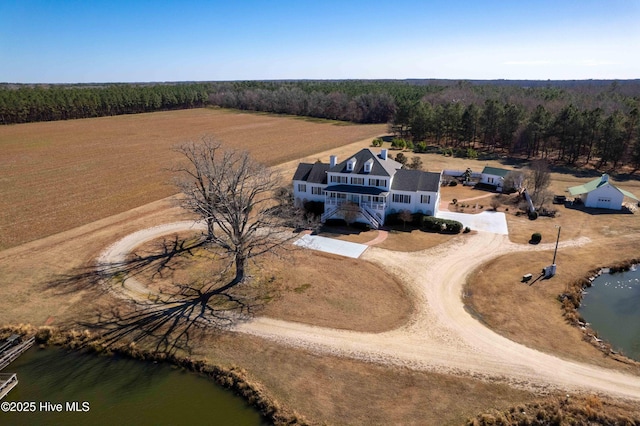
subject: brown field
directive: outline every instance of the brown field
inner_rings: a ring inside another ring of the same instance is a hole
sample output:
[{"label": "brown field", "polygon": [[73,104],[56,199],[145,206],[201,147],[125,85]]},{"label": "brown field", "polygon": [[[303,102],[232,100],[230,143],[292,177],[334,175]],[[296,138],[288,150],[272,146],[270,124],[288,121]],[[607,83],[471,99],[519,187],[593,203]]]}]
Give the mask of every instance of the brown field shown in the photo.
[{"label": "brown field", "polygon": [[[75,326],[99,307],[120,303],[97,287],[73,280],[110,244],[135,230],[190,217],[174,206],[172,198],[160,199],[175,192],[167,183],[170,175],[162,170],[176,160],[169,148],[173,143],[212,132],[228,143],[250,149],[260,160],[277,165],[289,177],[299,158],[328,160],[330,152],[341,156],[365,146],[375,134],[384,132],[384,126],[339,126],[327,123],[318,124],[296,119],[213,110],[186,111],[0,127],[0,194],[3,200],[0,224],[0,285],[3,297],[0,307],[0,324],[24,323]],[[483,382],[469,377],[455,377],[387,367],[291,349],[249,336],[211,333],[195,344],[192,356],[205,358],[214,364],[242,366],[253,380],[263,385],[267,393],[315,423],[340,424],[463,424],[465,419],[489,408],[502,409],[531,401],[537,396],[500,384]],[[482,266],[470,280],[467,288],[476,314],[492,328],[518,342],[568,358],[624,369],[581,340],[579,331],[565,324],[556,296],[572,280],[581,276],[586,270],[631,257],[640,257],[634,241],[640,228],[640,215],[597,215],[561,208],[559,218],[530,221],[523,217],[507,216],[512,241],[525,244],[532,232],[543,232],[543,242],[552,242],[560,224],[563,240],[588,235],[594,242],[583,247],[560,249],[557,277],[528,286],[519,283],[522,273],[535,272],[548,263],[553,253],[540,251],[506,256]],[[363,297],[359,292],[344,292],[343,280],[298,283],[297,265],[281,277],[290,280],[280,298],[267,306],[273,316],[321,324],[327,320],[326,314],[339,312],[344,328],[371,327],[354,297]],[[409,303],[392,277],[383,291],[375,282],[364,305],[388,296],[395,300],[388,310],[398,309],[400,313],[389,321],[401,321]],[[408,245],[418,249],[439,243],[439,235],[415,232],[391,234],[381,247],[396,250]],[[475,172],[486,165],[501,166],[499,161],[476,161],[422,154],[426,170],[471,167]],[[567,174],[553,174],[554,193],[588,180]],[[443,198],[464,198],[461,186],[443,191]],[[630,180],[619,185],[640,195],[640,183]],[[347,262],[334,273],[360,269],[364,265]],[[312,262],[319,265],[332,259],[321,255]],[[299,259],[309,268],[309,259]],[[348,141],[361,141],[346,147]]]},{"label": "brown field", "polygon": [[0,197],[3,207],[0,213],[0,250],[129,210],[176,193],[169,169],[180,159],[171,149],[175,144],[213,134],[230,147],[249,150],[256,159],[269,165],[279,164],[315,153],[379,135],[385,131],[386,125],[350,125],[345,123],[284,117],[262,114],[249,114],[217,109],[195,109],[188,110],[64,121],[0,126]]}]

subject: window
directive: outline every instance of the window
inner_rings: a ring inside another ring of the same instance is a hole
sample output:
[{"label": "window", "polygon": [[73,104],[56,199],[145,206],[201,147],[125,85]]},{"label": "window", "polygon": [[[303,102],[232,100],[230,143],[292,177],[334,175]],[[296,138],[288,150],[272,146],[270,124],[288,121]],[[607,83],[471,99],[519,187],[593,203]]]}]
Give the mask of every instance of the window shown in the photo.
[{"label": "window", "polygon": [[345,176],[336,176],[334,175],[330,177],[330,182],[333,183],[342,183],[346,184],[347,182],[347,177]]},{"label": "window", "polygon": [[393,194],[393,202],[398,203],[403,203],[407,204],[411,203],[411,197],[410,195],[400,194]]},{"label": "window", "polygon": [[429,195],[421,195],[421,203],[424,204],[430,204],[431,196]]},{"label": "window", "polygon": [[386,187],[387,183],[386,179],[375,179],[371,178],[370,180],[369,178],[369,186],[384,187]]},{"label": "window", "polygon": [[321,187],[315,187],[315,186],[311,188],[311,191],[313,195],[324,195],[324,191],[325,192]]},{"label": "window", "polygon": [[352,171],[354,170],[356,162],[356,160],[355,158],[351,158],[347,163],[347,171],[351,172]]},{"label": "window", "polygon": [[489,184],[493,184],[494,182],[494,178],[492,177],[490,177],[487,179]]},{"label": "window", "polygon": [[354,185],[364,185],[364,178],[356,177],[352,177],[351,180],[351,184]]},{"label": "window", "polygon": [[372,158],[371,160],[370,158],[369,160],[365,162],[364,167],[364,172],[366,173],[370,173],[372,168],[373,162]]},{"label": "window", "polygon": [[306,184],[298,184],[298,191],[301,192],[306,192]]}]

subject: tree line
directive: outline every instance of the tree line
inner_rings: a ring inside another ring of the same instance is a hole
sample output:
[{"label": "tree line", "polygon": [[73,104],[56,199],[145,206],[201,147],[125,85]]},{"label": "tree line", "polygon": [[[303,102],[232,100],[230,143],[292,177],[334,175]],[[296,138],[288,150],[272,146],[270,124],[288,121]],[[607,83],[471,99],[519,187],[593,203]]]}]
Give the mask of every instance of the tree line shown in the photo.
[{"label": "tree line", "polygon": [[91,117],[199,107],[210,105],[228,108],[305,116],[362,123],[389,123],[390,129],[397,137],[411,140],[416,147],[436,144],[455,149],[480,149],[530,157],[552,159],[572,165],[596,161],[598,165],[616,168],[621,165],[640,167],[640,142],[639,137],[640,81],[466,81],[432,80],[298,80],[294,81],[249,81],[159,84],[110,84],[99,86],[67,85],[0,87],[0,123],[6,124]]},{"label": "tree line", "polygon": [[4,87],[0,88],[0,124],[12,124],[29,122],[62,120],[116,115],[201,107],[206,104],[211,89],[209,84],[193,83],[183,84],[158,84],[150,85],[112,84],[95,87],[71,86],[65,85]]},{"label": "tree line", "polygon": [[417,141],[428,140],[442,146],[465,150],[474,149],[503,152],[512,155],[522,155],[528,158],[542,158],[570,165],[580,165],[596,160],[598,167],[609,167],[615,169],[623,163],[640,169],[640,100],[636,98],[627,100],[619,107],[607,112],[603,107],[579,108],[572,103],[561,107],[539,103],[530,111],[522,104],[486,99],[481,107],[473,103],[465,105],[460,102],[443,103],[434,105],[426,100],[411,104],[400,104],[389,129],[399,137]]}]

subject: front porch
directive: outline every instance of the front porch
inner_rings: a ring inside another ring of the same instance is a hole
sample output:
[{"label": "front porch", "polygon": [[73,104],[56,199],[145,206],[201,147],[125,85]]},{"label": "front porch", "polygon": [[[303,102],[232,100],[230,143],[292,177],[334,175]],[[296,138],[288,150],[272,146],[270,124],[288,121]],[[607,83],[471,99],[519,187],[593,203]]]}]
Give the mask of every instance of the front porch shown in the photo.
[{"label": "front porch", "polygon": [[347,216],[353,215],[355,217],[348,217],[354,221],[363,220],[368,223],[376,230],[384,224],[388,192],[378,188],[343,185],[334,185],[326,188],[325,193],[324,213],[321,218],[323,222],[333,217],[338,218],[347,219]]}]

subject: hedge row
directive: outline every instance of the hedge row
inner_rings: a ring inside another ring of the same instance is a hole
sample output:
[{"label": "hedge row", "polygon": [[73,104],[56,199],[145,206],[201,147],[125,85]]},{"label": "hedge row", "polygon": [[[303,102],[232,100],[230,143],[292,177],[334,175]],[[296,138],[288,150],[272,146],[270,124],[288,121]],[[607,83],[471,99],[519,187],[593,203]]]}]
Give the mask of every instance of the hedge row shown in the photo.
[{"label": "hedge row", "polygon": [[429,231],[441,232],[446,233],[452,233],[456,234],[461,232],[463,228],[463,224],[457,221],[433,217],[434,216],[423,216],[421,221],[421,225],[422,229]]}]

